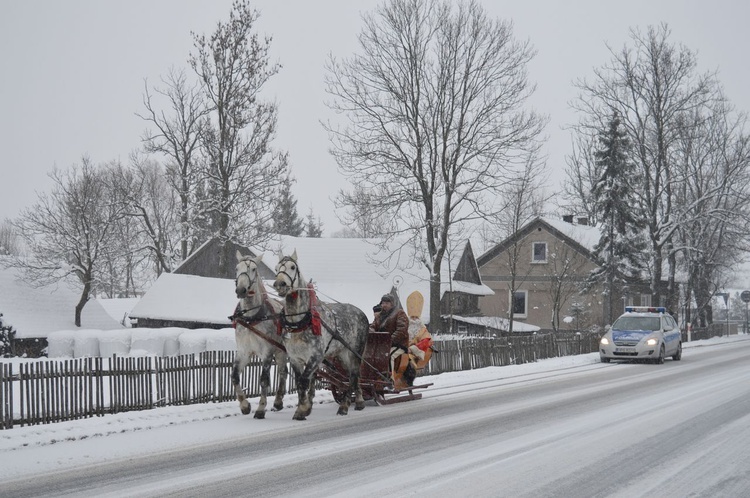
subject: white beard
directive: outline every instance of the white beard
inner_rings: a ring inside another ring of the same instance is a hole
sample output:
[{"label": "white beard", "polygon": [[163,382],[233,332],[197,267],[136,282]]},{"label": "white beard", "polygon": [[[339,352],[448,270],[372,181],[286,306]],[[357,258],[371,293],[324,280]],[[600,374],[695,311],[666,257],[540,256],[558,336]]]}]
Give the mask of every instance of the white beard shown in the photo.
[{"label": "white beard", "polygon": [[409,341],[412,342],[420,331],[421,331],[424,326],[420,318],[413,318],[409,317],[409,325],[408,329],[409,337]]}]

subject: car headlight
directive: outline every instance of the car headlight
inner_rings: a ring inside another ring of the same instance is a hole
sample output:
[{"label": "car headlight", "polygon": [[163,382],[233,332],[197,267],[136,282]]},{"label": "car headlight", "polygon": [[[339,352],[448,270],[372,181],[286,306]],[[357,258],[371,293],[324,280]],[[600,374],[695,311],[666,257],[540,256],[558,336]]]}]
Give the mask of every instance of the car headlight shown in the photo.
[{"label": "car headlight", "polygon": [[646,342],[647,345],[650,346],[655,346],[658,342],[659,341],[655,338],[649,338]]},{"label": "car headlight", "polygon": [[602,337],[600,343],[603,345],[607,345],[611,342],[605,337]]}]

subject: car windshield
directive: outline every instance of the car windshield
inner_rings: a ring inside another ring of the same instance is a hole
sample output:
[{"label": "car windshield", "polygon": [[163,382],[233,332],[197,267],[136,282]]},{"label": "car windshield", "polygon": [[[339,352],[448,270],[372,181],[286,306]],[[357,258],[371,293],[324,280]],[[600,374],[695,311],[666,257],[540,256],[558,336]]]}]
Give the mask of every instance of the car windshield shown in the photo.
[{"label": "car windshield", "polygon": [[660,317],[654,317],[624,316],[616,320],[612,327],[613,329],[622,330],[646,330],[655,331],[660,329]]}]

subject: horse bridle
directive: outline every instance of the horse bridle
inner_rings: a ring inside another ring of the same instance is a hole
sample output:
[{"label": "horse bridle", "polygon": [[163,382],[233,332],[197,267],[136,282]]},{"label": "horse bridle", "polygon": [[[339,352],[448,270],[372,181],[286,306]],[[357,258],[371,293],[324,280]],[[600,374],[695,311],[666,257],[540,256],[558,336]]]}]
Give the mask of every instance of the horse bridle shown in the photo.
[{"label": "horse bridle", "polygon": [[[259,305],[245,309],[240,308],[239,303],[238,304],[234,314],[228,318],[233,320],[237,320],[241,319],[246,321],[250,321],[256,323],[267,319],[274,318],[275,314],[269,313],[269,309],[272,309],[267,300],[267,296],[264,296]],[[245,264],[247,269],[244,271],[237,274],[235,281],[235,285],[237,286],[239,279],[242,275],[246,275],[249,282],[245,294],[247,296],[250,289],[259,277],[256,264],[255,278],[251,278],[249,271],[250,265],[253,261],[243,260],[239,263]],[[246,317],[245,314],[254,310],[258,310],[252,317]],[[250,328],[247,322],[242,324],[249,328]]]},{"label": "horse bridle", "polygon": [[294,290],[295,281],[298,281],[300,273],[299,270],[299,266],[295,266],[295,272],[293,277],[286,272],[286,262],[292,262],[296,264],[294,260],[290,256],[285,256],[278,262],[277,268],[285,268],[282,270],[277,270],[277,275],[283,275],[287,277],[290,281],[290,290]]},{"label": "horse bridle", "polygon": [[242,275],[246,275],[249,281],[247,288],[249,289],[255,282],[258,277],[257,266],[256,264],[256,269],[255,278],[251,278],[249,273],[249,269],[250,261],[243,260],[241,263],[245,264],[247,269],[244,271],[237,274],[235,281],[235,286],[237,286],[239,279]]}]

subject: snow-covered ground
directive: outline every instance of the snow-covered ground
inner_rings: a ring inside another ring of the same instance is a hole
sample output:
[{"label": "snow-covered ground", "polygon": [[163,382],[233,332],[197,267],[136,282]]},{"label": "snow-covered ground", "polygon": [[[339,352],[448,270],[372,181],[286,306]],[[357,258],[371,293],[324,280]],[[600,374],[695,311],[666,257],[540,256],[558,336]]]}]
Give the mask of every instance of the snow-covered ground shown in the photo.
[{"label": "snow-covered ground", "polygon": [[[53,424],[23,427],[0,431],[0,480],[12,479],[66,469],[87,464],[134,458],[143,455],[231,440],[237,437],[238,425],[230,419],[241,421],[242,437],[267,435],[277,431],[337,418],[335,412],[337,407],[326,390],[317,394],[313,411],[307,422],[291,421],[296,396],[288,395],[285,400],[285,409],[279,412],[268,412],[266,420],[255,420],[241,415],[236,402],[168,407]],[[599,365],[598,353],[544,360],[523,365],[487,368],[420,378],[421,381],[434,383],[423,393],[426,400],[435,392],[443,396],[447,393],[466,391],[466,384],[503,379],[506,383],[516,377],[527,378],[582,367]],[[685,352],[688,357],[694,347],[750,340],[746,334],[685,344]],[[390,407],[369,407],[363,412],[350,412],[349,419],[371,410],[388,410]],[[253,410],[258,399],[252,399]]]}]

